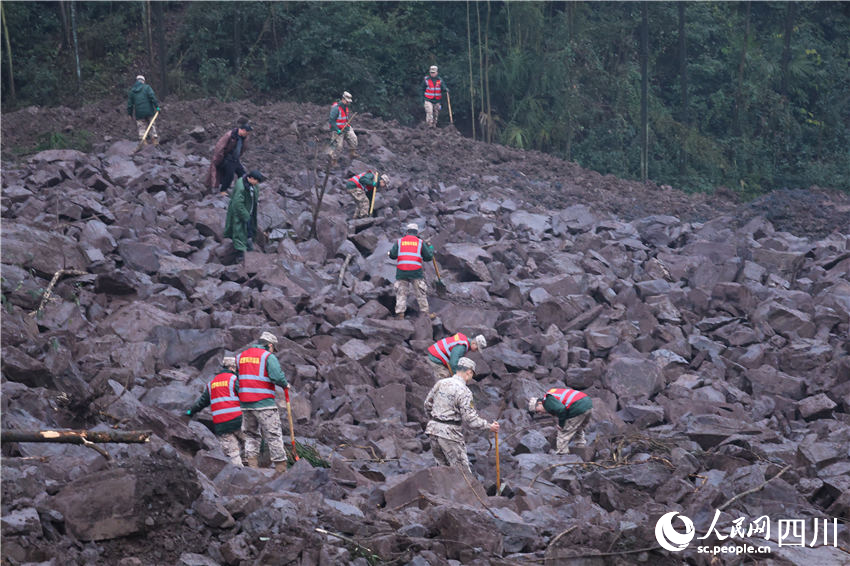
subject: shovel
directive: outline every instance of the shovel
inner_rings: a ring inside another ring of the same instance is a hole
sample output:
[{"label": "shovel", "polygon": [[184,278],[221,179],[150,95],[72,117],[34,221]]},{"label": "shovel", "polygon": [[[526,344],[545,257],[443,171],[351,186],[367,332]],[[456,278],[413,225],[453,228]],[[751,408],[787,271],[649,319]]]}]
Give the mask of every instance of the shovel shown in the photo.
[{"label": "shovel", "polygon": [[289,387],[284,388],[285,397],[287,409],[290,433],[292,448],[292,453],[295,461],[299,461],[299,456],[297,450],[294,432],[293,423],[291,404],[290,405]]},{"label": "shovel", "polygon": [[143,146],[148,134],[150,131],[159,113],[159,110],[157,110],[151,120],[146,130],[135,151],[138,152]]},{"label": "shovel", "polygon": [[499,441],[498,432],[494,432],[495,455],[496,459],[496,496],[501,495],[502,487],[500,473]]},{"label": "shovel", "polygon": [[436,291],[440,294],[443,294],[447,292],[447,288],[445,284],[441,280],[438,266],[435,257],[432,257],[434,267],[436,273],[437,279],[434,283]]},{"label": "shovel", "polygon": [[374,209],[376,195],[380,180],[380,174],[376,171],[375,178],[375,184],[372,191],[372,195],[369,212],[369,216],[371,217]]},{"label": "shovel", "polygon": [[447,90],[446,94],[450,119],[450,123],[453,124],[453,119],[451,105],[449,92]]}]

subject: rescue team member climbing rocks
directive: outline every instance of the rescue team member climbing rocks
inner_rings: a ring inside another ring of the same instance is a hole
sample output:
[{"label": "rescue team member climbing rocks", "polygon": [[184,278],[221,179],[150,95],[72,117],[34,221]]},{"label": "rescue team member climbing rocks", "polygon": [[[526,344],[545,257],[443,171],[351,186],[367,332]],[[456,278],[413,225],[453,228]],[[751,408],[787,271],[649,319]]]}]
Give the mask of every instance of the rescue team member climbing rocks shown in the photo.
[{"label": "rescue team member climbing rocks", "polygon": [[418,225],[412,222],[406,226],[407,234],[396,242],[388,254],[391,259],[397,259],[396,279],[394,286],[396,297],[395,313],[398,319],[404,319],[407,306],[407,299],[411,285],[415,291],[420,312],[434,319],[435,315],[429,312],[429,307],[423,270],[423,262],[433,260],[434,248],[429,244],[418,237]]},{"label": "rescue team member climbing rocks", "polygon": [[214,189],[218,186],[222,194],[226,194],[229,189],[234,177],[242,177],[245,173],[245,169],[241,162],[241,158],[247,150],[247,139],[253,128],[249,123],[239,123],[237,127],[223,134],[215,144],[206,180],[206,186],[210,189]]},{"label": "rescue team member climbing rocks", "polygon": [[458,371],[458,362],[468,351],[475,352],[486,347],[487,343],[484,335],[477,335],[473,340],[469,340],[466,335],[457,332],[455,335],[447,337],[433,344],[428,350],[428,359],[436,380],[449,377]]},{"label": "rescue team member climbing rocks", "polygon": [[451,377],[442,379],[435,384],[426,397],[424,404],[425,410],[430,419],[425,430],[430,439],[432,452],[438,464],[455,467],[465,472],[471,472],[462,430],[463,423],[474,429],[488,429],[493,432],[499,432],[499,423],[495,421],[491,423],[480,417],[473,406],[472,394],[467,385],[474,377],[475,363],[471,359],[463,357],[458,360],[458,372]]},{"label": "rescue team member climbing rocks", "polygon": [[186,413],[191,417],[209,405],[213,417],[214,431],[225,454],[234,465],[242,467],[242,462],[240,453],[241,445],[242,412],[238,395],[238,378],[236,374],[236,357],[223,357],[221,364],[221,371],[208,382],[201,395]]},{"label": "rescue team member climbing rocks", "polygon": [[243,412],[243,433],[245,437],[245,462],[249,466],[257,469],[260,449],[260,442],[264,439],[269,447],[272,463],[277,472],[285,472],[287,467],[287,457],[285,452],[279,411],[275,402],[275,384],[287,390],[289,386],[277,358],[274,354],[278,340],[271,332],[263,332],[257,343],[240,353],[237,358],[237,366],[239,385],[239,398]]},{"label": "rescue team member climbing rocks", "polygon": [[[150,123],[151,118],[160,110],[159,103],[153,90],[146,82],[144,75],[136,75],[136,81],[128,94],[127,111],[129,115],[135,119],[137,127],[139,140],[141,141]],[[152,124],[150,132],[153,145],[158,145],[159,139],[156,124]],[[149,143],[146,138],[145,143]]]},{"label": "rescue team member climbing rocks", "polygon": [[350,149],[350,158],[358,157],[357,150],[358,142],[356,134],[350,124],[350,105],[352,101],[352,96],[348,91],[344,91],[340,100],[334,103],[331,107],[329,115],[329,125],[331,132],[331,137],[330,146],[327,151],[328,156],[331,161],[331,165],[335,165],[337,154],[342,148],[344,142],[348,142]]},{"label": "rescue team member climbing rocks", "polygon": [[364,218],[369,216],[371,199],[376,186],[383,190],[389,186],[389,179],[387,175],[374,172],[370,170],[350,178],[346,182],[345,187],[355,200],[356,207],[354,219]]},{"label": "rescue team member climbing rocks", "polygon": [[438,76],[438,67],[434,65],[429,68],[429,74],[423,78],[422,91],[425,112],[426,114],[426,128],[436,128],[437,126],[439,113],[441,109],[442,94],[444,92],[448,93],[448,89],[443,79]]},{"label": "rescue team member climbing rocks", "polygon": [[592,400],[585,393],[569,388],[552,388],[541,398],[530,398],[528,404],[528,411],[534,414],[548,413],[557,417],[559,429],[556,439],[556,454],[563,455],[569,454],[569,443],[573,436],[578,435],[574,447],[583,447],[587,445],[584,430],[590,421],[592,409]]}]

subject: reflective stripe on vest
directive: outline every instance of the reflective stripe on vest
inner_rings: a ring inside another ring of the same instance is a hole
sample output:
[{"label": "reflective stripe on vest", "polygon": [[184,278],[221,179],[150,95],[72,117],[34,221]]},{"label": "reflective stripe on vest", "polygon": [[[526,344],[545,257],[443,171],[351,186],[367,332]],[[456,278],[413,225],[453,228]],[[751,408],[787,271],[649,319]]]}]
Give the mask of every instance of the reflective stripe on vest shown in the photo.
[{"label": "reflective stripe on vest", "polygon": [[574,402],[587,396],[587,395],[579,391],[570,388],[560,389],[553,388],[547,391],[547,395],[550,395],[556,398],[568,409]]},{"label": "reflective stripe on vest", "polygon": [[425,91],[425,98],[436,101],[441,101],[441,79],[434,80],[430,76],[426,76],[425,80],[427,84]]},{"label": "reflective stripe on vest", "polygon": [[246,350],[239,355],[237,361],[237,366],[239,374],[239,398],[242,403],[250,403],[275,397],[273,381],[269,380],[266,362],[270,352],[262,348],[253,347]]},{"label": "reflective stripe on vest", "polygon": [[217,375],[208,383],[207,388],[210,399],[210,406],[214,424],[220,424],[240,417],[242,413],[239,398],[236,393],[235,389],[238,377],[234,374],[229,372],[224,372]]},{"label": "reflective stripe on vest", "polygon": [[332,105],[339,109],[339,114],[336,120],[336,127],[341,130],[347,126],[348,122],[348,107],[340,104],[337,102]]},{"label": "reflective stripe on vest", "polygon": [[469,350],[470,344],[468,339],[463,333],[456,333],[458,334],[442,339],[429,347],[428,352],[432,355],[442,360],[444,364],[447,368],[451,369],[450,364],[451,350],[458,345],[464,345]]},{"label": "reflective stripe on vest", "polygon": [[360,188],[366,192],[373,188],[373,187],[368,188],[360,183],[360,179],[366,174],[370,174],[373,172],[371,170],[354,176],[347,180],[353,182],[356,186]]},{"label": "reflective stripe on vest", "polygon": [[398,246],[397,269],[404,271],[410,271],[422,269],[423,265],[423,261],[421,252],[422,242],[417,236],[411,235],[407,235],[397,241]]}]

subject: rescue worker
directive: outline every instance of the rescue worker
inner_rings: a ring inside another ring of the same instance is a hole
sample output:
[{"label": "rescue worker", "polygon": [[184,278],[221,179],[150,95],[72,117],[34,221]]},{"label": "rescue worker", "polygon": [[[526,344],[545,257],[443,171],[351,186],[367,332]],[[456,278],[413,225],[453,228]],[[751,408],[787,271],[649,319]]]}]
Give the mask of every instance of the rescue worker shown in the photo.
[{"label": "rescue worker", "polygon": [[336,161],[337,152],[342,150],[344,141],[348,142],[350,149],[350,158],[358,157],[357,150],[358,142],[356,134],[350,124],[350,105],[352,101],[352,96],[348,91],[344,91],[340,100],[334,103],[331,107],[329,115],[329,125],[331,133],[331,137],[330,146],[327,151],[328,156],[331,161],[331,165],[336,165]]},{"label": "rescue worker", "polygon": [[467,385],[474,378],[475,362],[468,358],[463,357],[458,360],[458,372],[451,377],[442,379],[435,384],[425,399],[425,410],[430,419],[425,430],[430,439],[433,454],[438,464],[455,467],[465,472],[471,472],[462,430],[462,422],[474,429],[488,429],[493,432],[499,432],[499,423],[495,421],[491,423],[480,417],[473,406],[472,394]]},{"label": "rescue worker", "polygon": [[[160,110],[159,103],[153,90],[146,82],[144,75],[136,75],[136,81],[128,93],[127,111],[129,115],[135,119],[137,127],[139,140],[141,141],[150,123],[151,118]],[[151,127],[149,135],[152,140],[153,145],[158,145],[158,134],[155,122]],[[149,143],[147,138],[144,143]]]},{"label": "rescue worker", "polygon": [[486,347],[487,343],[484,335],[478,335],[470,341],[463,333],[457,333],[452,336],[447,337],[434,343],[428,350],[428,359],[436,380],[447,378],[457,372],[459,359],[466,355],[467,351],[475,352]]},{"label": "rescue worker", "polygon": [[285,451],[279,411],[275,401],[275,384],[285,389],[289,387],[283,371],[274,353],[279,340],[271,332],[263,332],[258,341],[237,356],[237,366],[239,385],[239,398],[243,412],[242,432],[245,436],[245,463],[251,467],[257,468],[261,441],[265,440],[269,448],[273,467],[279,473],[287,470],[287,456]]},{"label": "rescue worker", "polygon": [[429,74],[423,78],[422,89],[423,98],[426,117],[426,128],[433,128],[437,127],[439,113],[441,109],[441,102],[443,93],[448,94],[448,89],[443,79],[438,76],[438,66],[432,65],[429,70]]},{"label": "rescue worker", "polygon": [[370,208],[371,201],[376,185],[383,189],[389,186],[389,178],[385,175],[370,170],[350,178],[346,181],[345,188],[351,194],[355,201],[356,207],[354,218],[356,219],[368,217]]},{"label": "rescue worker", "polygon": [[411,285],[415,291],[420,312],[434,319],[435,315],[429,312],[429,306],[426,291],[426,285],[424,280],[423,263],[432,260],[435,249],[429,244],[418,237],[418,225],[410,222],[406,227],[406,235],[396,241],[389,253],[390,259],[397,259],[396,279],[394,286],[396,297],[395,313],[398,319],[404,319],[407,306],[407,299]]},{"label": "rescue worker", "polygon": [[258,183],[265,180],[264,175],[258,171],[254,170],[246,174],[235,182],[233,194],[229,202],[223,236],[231,239],[236,255],[236,262],[244,260],[244,252],[253,250],[253,239],[257,229],[257,213],[259,193]]},{"label": "rescue worker", "polygon": [[235,373],[236,369],[236,357],[228,356],[222,359],[220,372],[207,383],[201,395],[185,413],[191,417],[209,405],[213,417],[214,431],[225,454],[235,466],[243,466],[240,453],[242,418],[242,412],[238,395],[238,379]]},{"label": "rescue worker", "polygon": [[245,175],[245,169],[241,163],[241,158],[247,149],[247,138],[253,129],[250,123],[239,123],[237,127],[223,134],[215,144],[205,185],[210,189],[218,187],[221,193],[226,194],[235,176],[239,178]]},{"label": "rescue worker", "polygon": [[552,388],[541,398],[529,398],[528,409],[532,414],[539,414],[548,413],[557,417],[559,429],[556,439],[556,454],[563,455],[569,454],[569,444],[571,439],[577,435],[574,447],[584,447],[587,443],[584,430],[590,421],[592,409],[592,400],[585,393],[569,388]]}]

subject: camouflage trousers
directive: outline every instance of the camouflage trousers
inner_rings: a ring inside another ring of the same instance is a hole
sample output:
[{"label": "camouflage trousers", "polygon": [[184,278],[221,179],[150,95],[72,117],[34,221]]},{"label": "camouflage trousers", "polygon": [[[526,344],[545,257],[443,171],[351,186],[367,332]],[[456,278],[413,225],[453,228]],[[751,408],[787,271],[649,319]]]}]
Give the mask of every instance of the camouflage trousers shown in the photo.
[{"label": "camouflage trousers", "polygon": [[414,289],[421,314],[429,314],[429,306],[426,293],[427,287],[424,279],[399,279],[394,282],[394,287],[396,295],[396,299],[395,314],[402,314],[406,312],[408,295],[411,285]]},{"label": "camouflage trousers", "polygon": [[243,465],[240,452],[241,450],[241,432],[229,432],[220,435],[217,437],[224,453],[230,460],[232,464],[240,467]]},{"label": "camouflage trousers", "polygon": [[356,204],[355,219],[367,217],[369,216],[370,201],[367,196],[367,192],[360,188],[355,186],[353,189],[349,189],[348,191],[354,199]]},{"label": "camouflage trousers", "polygon": [[471,470],[464,442],[455,441],[432,435],[428,435],[430,440],[432,452],[436,461],[439,465],[455,467],[465,472],[471,473]]},{"label": "camouflage trousers", "polygon": [[[145,133],[151,120],[145,119],[137,119],[136,123],[138,131],[138,136],[140,140],[141,140]],[[158,133],[156,127],[156,123],[154,123],[149,133],[149,138],[158,139]]]},{"label": "camouflage trousers", "polygon": [[342,134],[338,134],[335,132],[331,132],[331,141],[330,146],[326,152],[332,159],[337,156],[338,152],[342,150],[343,144],[346,140],[348,143],[352,153],[356,152],[358,145],[358,139],[353,129],[349,126]]},{"label": "camouflage trousers", "polygon": [[435,382],[441,379],[448,378],[452,376],[452,372],[443,364],[436,364],[430,361],[429,361],[435,380]]},{"label": "camouflage trousers", "polygon": [[243,410],[243,416],[242,431],[245,436],[245,458],[257,458],[259,455],[261,439],[265,439],[269,447],[272,462],[286,461],[287,456],[285,451],[280,416],[277,406],[268,408],[253,410]]},{"label": "camouflage trousers", "polygon": [[431,127],[436,127],[438,123],[438,118],[441,107],[441,103],[433,103],[426,100],[424,103],[424,105],[426,116],[426,126]]},{"label": "camouflage trousers", "polygon": [[556,454],[564,455],[569,453],[569,443],[573,436],[578,435],[576,447],[586,446],[586,440],[584,430],[590,421],[592,409],[580,415],[567,420],[562,428],[558,431],[556,439]]}]

